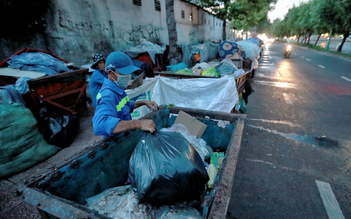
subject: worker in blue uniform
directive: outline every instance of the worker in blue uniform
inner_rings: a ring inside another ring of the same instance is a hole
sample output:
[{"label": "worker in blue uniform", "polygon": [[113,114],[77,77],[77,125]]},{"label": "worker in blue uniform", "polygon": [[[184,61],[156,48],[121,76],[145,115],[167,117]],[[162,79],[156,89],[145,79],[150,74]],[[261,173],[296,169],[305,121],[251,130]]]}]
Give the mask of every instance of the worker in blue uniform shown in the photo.
[{"label": "worker in blue uniform", "polygon": [[92,57],[94,62],[91,67],[91,68],[95,70],[93,73],[89,83],[89,88],[90,94],[92,101],[93,106],[96,107],[97,103],[96,102],[96,97],[102,86],[104,82],[104,79],[107,78],[107,74],[105,71],[105,60],[103,55],[101,54],[96,54]]},{"label": "worker in blue uniform", "polygon": [[106,58],[106,70],[109,78],[104,79],[104,83],[100,91],[97,95],[97,105],[93,121],[93,127],[96,135],[103,135],[104,137],[113,136],[114,134],[134,129],[139,129],[153,133],[155,130],[155,123],[151,120],[131,120],[130,114],[133,110],[135,108],[145,105],[152,110],[156,110],[159,106],[153,101],[144,100],[135,102],[129,99],[124,89],[128,86],[130,79],[130,75],[135,71],[140,69],[133,65],[132,61],[129,56],[121,52],[113,52]]}]

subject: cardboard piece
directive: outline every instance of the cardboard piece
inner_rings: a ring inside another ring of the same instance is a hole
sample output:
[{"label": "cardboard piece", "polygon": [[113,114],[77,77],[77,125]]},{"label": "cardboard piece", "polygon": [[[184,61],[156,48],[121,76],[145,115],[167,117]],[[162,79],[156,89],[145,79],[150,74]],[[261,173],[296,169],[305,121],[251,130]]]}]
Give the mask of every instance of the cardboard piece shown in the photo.
[{"label": "cardboard piece", "polygon": [[190,134],[199,138],[203,135],[204,132],[207,127],[207,125],[206,125],[183,111],[180,110],[178,114],[178,116],[175,121],[174,124],[181,124],[185,126],[188,130]]}]

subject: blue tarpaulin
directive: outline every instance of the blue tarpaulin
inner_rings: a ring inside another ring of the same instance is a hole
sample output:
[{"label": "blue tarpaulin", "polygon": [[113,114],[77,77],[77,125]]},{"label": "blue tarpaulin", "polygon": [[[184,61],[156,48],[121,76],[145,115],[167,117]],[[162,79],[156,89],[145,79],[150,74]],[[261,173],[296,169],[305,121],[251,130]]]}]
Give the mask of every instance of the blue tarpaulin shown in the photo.
[{"label": "blue tarpaulin", "polygon": [[235,53],[239,53],[242,58],[244,59],[246,58],[246,54],[245,52],[237,43],[228,41],[224,41],[220,43],[219,48],[219,57],[224,58],[229,57],[235,54]]}]

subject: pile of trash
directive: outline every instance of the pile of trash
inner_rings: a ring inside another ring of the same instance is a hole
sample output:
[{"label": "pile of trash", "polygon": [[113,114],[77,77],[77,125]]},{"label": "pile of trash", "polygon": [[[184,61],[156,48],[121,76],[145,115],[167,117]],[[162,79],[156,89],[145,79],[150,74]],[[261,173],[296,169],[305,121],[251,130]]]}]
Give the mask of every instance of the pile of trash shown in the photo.
[{"label": "pile of trash", "polygon": [[35,71],[39,72],[44,73],[47,75],[53,75],[62,72],[71,71],[68,68],[66,63],[48,54],[40,52],[29,52],[27,53],[20,53],[22,54],[12,56],[8,62],[8,67],[18,69],[30,71]]},{"label": "pile of trash", "polygon": [[[204,163],[205,161],[205,159],[209,159],[211,156],[213,152],[212,148],[208,145],[206,143],[202,138],[197,138],[196,136],[190,135],[190,134],[188,130],[184,125],[180,124],[174,124],[169,128],[164,128],[159,131],[172,132],[177,132],[181,134],[186,139],[187,139],[196,150],[199,154],[203,161]],[[206,166],[208,166],[208,164],[205,163]]]},{"label": "pile of trash", "polygon": [[199,43],[194,45],[183,45],[182,47],[183,55],[182,62],[186,64],[186,66],[192,66],[191,62],[195,54],[199,55],[199,60],[197,60],[201,63],[206,61],[210,59],[214,59],[217,58],[218,53],[219,43],[213,42],[206,42],[202,44]]},{"label": "pile of trash", "polygon": [[162,129],[153,134],[146,132],[139,142],[129,162],[129,180],[132,184],[108,189],[97,195],[86,199],[86,206],[102,215],[113,218],[129,218],[133,219],[146,218],[174,219],[181,218],[199,219],[204,217],[199,211],[205,206],[201,204],[204,198],[210,194],[210,190],[214,188],[214,183],[225,156],[223,152],[213,152],[212,148],[202,139],[195,136],[190,135],[188,130],[183,124],[173,124],[171,127]]},{"label": "pile of trash", "polygon": [[[238,44],[234,42],[228,41],[224,41],[220,43],[219,48],[219,57],[224,58],[237,58],[235,59],[242,57],[240,58],[244,59],[246,58],[246,54],[244,49]],[[234,55],[238,54],[238,56],[237,57]]]},{"label": "pile of trash", "polygon": [[238,69],[238,68],[231,59],[227,58],[226,58],[221,61],[217,60],[213,60],[209,62],[205,62],[199,63],[192,67],[191,69],[186,67],[186,64],[182,62],[178,64],[169,66],[167,66],[167,69],[174,72],[175,74],[186,75],[204,76],[213,77],[222,77],[226,75],[233,75],[236,77],[238,77],[244,74],[246,72],[242,69]]},{"label": "pile of trash", "polygon": [[154,206],[150,204],[144,203],[139,205],[137,196],[134,192],[130,184],[126,186],[117,187],[106,190],[98,195],[90,198],[86,199],[87,203],[87,207],[98,212],[100,214],[111,218],[122,219],[127,219],[125,218],[134,219],[154,218],[165,219],[176,219],[181,218],[198,219],[202,218],[199,212],[193,207],[191,207],[191,203],[189,202],[178,203],[173,205],[164,205],[160,207]]},{"label": "pile of trash", "polygon": [[135,47],[130,47],[125,53],[132,58],[134,58],[138,56],[139,54],[147,52],[151,58],[154,64],[156,63],[155,59],[155,55],[160,53],[163,54],[166,48],[153,43],[148,41],[145,39],[141,39],[140,42],[141,44]]},{"label": "pile of trash", "polygon": [[261,51],[261,48],[251,40],[243,40],[245,41],[240,41],[236,43],[241,46],[245,51],[246,53],[246,57],[252,60],[252,69],[257,69],[258,67],[258,63],[257,59],[258,59],[260,55],[259,55]]},{"label": "pile of trash", "polygon": [[57,152],[59,148],[55,146],[48,144],[38,130],[36,120],[29,109],[21,107],[17,104],[8,104],[4,105],[0,105],[0,136],[2,136],[0,139],[0,178],[6,177],[26,169],[48,158]]}]

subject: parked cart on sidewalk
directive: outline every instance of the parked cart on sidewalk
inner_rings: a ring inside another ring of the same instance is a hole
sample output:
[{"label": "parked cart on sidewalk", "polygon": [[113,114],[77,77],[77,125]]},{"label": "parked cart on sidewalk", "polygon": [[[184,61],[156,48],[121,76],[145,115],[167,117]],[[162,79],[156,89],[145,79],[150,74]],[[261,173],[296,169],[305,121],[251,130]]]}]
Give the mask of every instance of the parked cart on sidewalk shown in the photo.
[{"label": "parked cart on sidewalk", "polygon": [[[153,73],[157,76],[159,75],[165,77],[171,77],[180,79],[193,78],[211,78],[209,79],[218,78],[216,77],[205,76],[193,75],[187,75],[175,74],[175,72],[173,71],[163,71],[161,72],[157,71]],[[238,93],[239,94],[243,92],[245,83],[248,79],[251,72],[249,69],[244,69],[245,73],[237,77],[235,77],[236,85]]]},{"label": "parked cart on sidewalk", "polygon": [[[32,112],[35,117],[37,117],[41,108],[45,105],[54,106],[56,109],[73,114],[78,114],[84,111],[86,107],[86,73],[88,73],[88,69],[75,67],[68,64],[69,62],[49,52],[33,49],[25,48],[16,53],[12,56],[0,63],[0,86],[4,86],[12,84],[15,84],[18,79],[24,77],[31,78],[27,81],[29,88],[29,92],[22,94],[23,99],[26,105]],[[26,53],[38,53],[47,54],[65,63],[67,67],[67,71],[49,75],[43,73],[32,71],[8,68],[8,61],[14,56],[23,54]]]},{"label": "parked cart on sidewalk", "polygon": [[[221,75],[218,74],[219,77],[210,76],[202,75],[196,75],[191,73],[187,74],[187,70],[183,71],[184,73],[183,75],[182,71],[161,71],[163,72],[157,71],[153,73],[157,76],[159,76],[179,79],[213,79],[217,80],[227,75],[233,77],[234,77],[235,81],[236,91],[238,97],[237,101],[239,101],[245,91],[245,87],[251,74],[251,60],[247,59],[244,60],[240,59],[226,59],[219,64],[225,64],[229,65],[229,66],[223,66]],[[231,64],[227,62],[235,64],[235,67],[238,66],[240,71],[234,71],[230,66]],[[232,107],[231,113],[237,112],[236,105],[239,102],[236,102]],[[191,70],[196,71],[196,66]],[[216,60],[217,64],[214,64],[218,66],[218,62],[220,61]],[[214,62],[213,61],[209,61],[210,64]],[[233,93],[233,90],[228,91]],[[232,72],[226,72],[227,70]],[[206,63],[203,64],[207,65]]]}]

